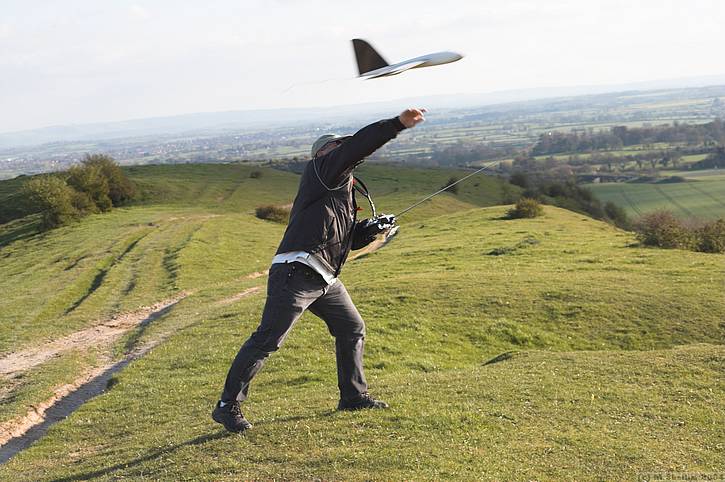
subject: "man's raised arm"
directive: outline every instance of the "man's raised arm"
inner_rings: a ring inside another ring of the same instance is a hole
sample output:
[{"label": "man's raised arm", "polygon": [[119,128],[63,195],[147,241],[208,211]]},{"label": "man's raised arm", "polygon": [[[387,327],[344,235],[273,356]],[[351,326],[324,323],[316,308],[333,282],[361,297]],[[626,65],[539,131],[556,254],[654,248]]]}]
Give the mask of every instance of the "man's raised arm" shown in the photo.
[{"label": "man's raised arm", "polygon": [[328,186],[336,186],[355,167],[384,144],[396,137],[398,132],[406,128],[411,128],[424,120],[425,109],[410,108],[402,112],[399,116],[389,119],[378,121],[363,128],[332,151],[316,159],[316,166],[321,177]]}]

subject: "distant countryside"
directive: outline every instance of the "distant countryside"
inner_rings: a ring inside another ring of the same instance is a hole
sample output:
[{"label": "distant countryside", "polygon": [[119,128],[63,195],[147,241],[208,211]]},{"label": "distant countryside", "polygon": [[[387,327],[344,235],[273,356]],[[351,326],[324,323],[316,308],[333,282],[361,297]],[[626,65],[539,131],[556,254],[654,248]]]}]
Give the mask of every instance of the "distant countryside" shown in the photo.
[{"label": "distant countryside", "polygon": [[[492,173],[505,176],[524,172],[533,179],[560,181],[570,179],[592,191],[603,203],[613,202],[633,218],[654,210],[667,209],[680,218],[716,219],[725,216],[725,130],[721,119],[725,117],[725,86],[629,92],[541,100],[432,111],[426,126],[375,153],[371,161],[425,167],[448,167],[471,168],[496,160]],[[320,130],[350,132],[362,121],[349,116],[329,123],[306,121],[254,129],[248,127],[209,129],[205,132],[143,136],[129,134],[143,129],[143,121],[119,133],[110,128],[107,139],[94,139],[91,134],[79,132],[79,136],[88,140],[75,142],[54,142],[23,147],[1,148],[14,140],[0,135],[0,178],[66,169],[89,152],[101,152],[115,158],[121,165],[238,162],[295,170],[295,165],[307,159],[310,142]],[[45,139],[50,134],[41,130],[15,135],[15,140]],[[370,119],[381,114],[370,112]]]}]

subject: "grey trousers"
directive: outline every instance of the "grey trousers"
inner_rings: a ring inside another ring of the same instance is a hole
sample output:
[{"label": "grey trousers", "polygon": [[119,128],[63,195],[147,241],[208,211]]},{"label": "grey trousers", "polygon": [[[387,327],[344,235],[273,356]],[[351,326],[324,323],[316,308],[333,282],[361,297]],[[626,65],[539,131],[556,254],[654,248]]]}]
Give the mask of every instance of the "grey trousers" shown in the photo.
[{"label": "grey trousers", "polygon": [[247,398],[250,382],[262,367],[266,358],[279,348],[297,320],[308,309],[325,322],[336,343],[336,354],[338,383],[341,399],[352,399],[367,391],[362,362],[365,336],[365,324],[341,281],[328,286],[320,275],[304,264],[295,262],[286,264],[272,264],[268,278],[267,297],[260,325],[239,350],[229,370],[221,400],[227,403],[234,400],[243,401]]}]

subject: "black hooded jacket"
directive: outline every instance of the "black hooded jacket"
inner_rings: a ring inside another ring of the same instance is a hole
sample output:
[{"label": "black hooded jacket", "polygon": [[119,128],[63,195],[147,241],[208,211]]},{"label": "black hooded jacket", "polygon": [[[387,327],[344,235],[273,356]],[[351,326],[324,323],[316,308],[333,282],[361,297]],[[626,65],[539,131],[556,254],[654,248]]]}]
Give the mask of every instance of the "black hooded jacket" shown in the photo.
[{"label": "black hooded jacket", "polygon": [[288,226],[276,254],[294,251],[305,251],[315,255],[334,275],[338,276],[353,245],[358,248],[367,244],[373,239],[360,239],[362,235],[360,225],[356,220],[357,206],[354,193],[352,172],[364,159],[393,138],[406,127],[396,118],[378,121],[365,127],[349,138],[341,145],[327,154],[316,158],[308,162],[301,177],[299,188],[291,210]]}]

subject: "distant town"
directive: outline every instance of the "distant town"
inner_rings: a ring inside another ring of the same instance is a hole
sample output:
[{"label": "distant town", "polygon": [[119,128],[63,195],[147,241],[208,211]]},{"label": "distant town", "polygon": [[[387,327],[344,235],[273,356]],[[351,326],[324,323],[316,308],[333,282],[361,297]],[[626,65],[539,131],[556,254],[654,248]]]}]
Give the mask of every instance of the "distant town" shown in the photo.
[{"label": "distant town", "polygon": [[[591,133],[609,130],[613,127],[637,127],[657,125],[700,124],[725,117],[725,86],[637,92],[625,92],[490,105],[478,107],[438,109],[430,113],[428,121],[418,129],[404,135],[378,152],[372,160],[429,166],[474,166],[490,160],[501,160],[499,169],[504,170],[518,160],[555,153],[534,150],[541,135],[547,133]],[[0,148],[0,179],[65,169],[89,153],[105,153],[124,165],[225,162],[286,163],[307,159],[310,143],[322,132],[353,132],[375,117],[364,120],[343,120],[328,122],[324,119],[256,128],[248,127],[186,132],[182,134],[157,134],[106,139],[55,142],[29,146]],[[590,146],[570,152],[558,152],[556,158],[559,163],[564,155],[596,158],[597,167],[607,165],[610,174],[612,160],[624,154],[615,145],[604,148]],[[638,146],[638,150],[656,151],[663,146]],[[696,154],[705,154],[707,150],[700,149]]]}]

